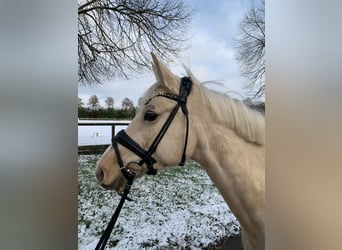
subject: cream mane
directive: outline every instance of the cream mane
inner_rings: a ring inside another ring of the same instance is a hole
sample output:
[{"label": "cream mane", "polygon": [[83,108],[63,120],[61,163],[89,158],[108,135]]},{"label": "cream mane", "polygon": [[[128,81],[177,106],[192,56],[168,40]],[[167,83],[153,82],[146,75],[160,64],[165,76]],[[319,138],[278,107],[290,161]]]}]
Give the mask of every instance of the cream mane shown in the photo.
[{"label": "cream mane", "polygon": [[194,83],[198,85],[202,95],[205,104],[209,109],[213,120],[235,131],[238,135],[246,140],[246,141],[262,145],[265,143],[265,119],[263,115],[259,112],[252,109],[248,107],[239,100],[232,98],[225,94],[216,91],[210,90],[201,84],[194,76],[189,69],[186,68],[187,74],[192,79]]},{"label": "cream mane", "polygon": [[[210,90],[204,86],[204,84],[200,83],[187,67],[185,68],[188,76],[192,79],[193,83],[198,85],[206,107],[209,108],[212,118],[216,122],[225,126],[235,131],[238,135],[246,140],[246,141],[262,145],[265,143],[265,117],[259,112],[250,108],[237,99],[232,98],[225,94],[216,91]],[[150,87],[139,101],[139,106],[142,106],[144,102],[153,96],[158,93],[158,84],[155,84]]]}]

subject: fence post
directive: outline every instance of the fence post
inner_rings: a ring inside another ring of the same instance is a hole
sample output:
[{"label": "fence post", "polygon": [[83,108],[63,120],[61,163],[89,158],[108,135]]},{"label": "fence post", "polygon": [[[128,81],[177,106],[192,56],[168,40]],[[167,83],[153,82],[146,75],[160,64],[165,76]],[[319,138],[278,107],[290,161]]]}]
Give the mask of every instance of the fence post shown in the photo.
[{"label": "fence post", "polygon": [[[115,137],[115,127],[118,126],[125,126],[129,125],[130,122],[125,122],[121,121],[115,122],[93,122],[81,121],[83,122],[78,121],[78,126],[110,126],[111,128],[112,138]],[[103,145],[102,144],[100,145],[88,145],[78,146],[78,154],[87,154],[96,153],[100,152],[99,149],[102,149],[102,147],[108,147],[108,145],[107,144]]]},{"label": "fence post", "polygon": [[115,134],[115,125],[110,126],[112,127],[112,138],[114,138]]}]

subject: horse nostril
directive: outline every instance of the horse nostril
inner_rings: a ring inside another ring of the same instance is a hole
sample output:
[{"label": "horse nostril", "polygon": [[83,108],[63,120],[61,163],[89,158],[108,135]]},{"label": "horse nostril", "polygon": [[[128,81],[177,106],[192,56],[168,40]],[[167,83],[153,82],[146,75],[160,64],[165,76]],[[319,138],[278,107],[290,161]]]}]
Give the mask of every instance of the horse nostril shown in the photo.
[{"label": "horse nostril", "polygon": [[102,169],[101,168],[97,168],[96,172],[96,176],[97,180],[101,183],[103,183],[104,175],[104,173]]}]

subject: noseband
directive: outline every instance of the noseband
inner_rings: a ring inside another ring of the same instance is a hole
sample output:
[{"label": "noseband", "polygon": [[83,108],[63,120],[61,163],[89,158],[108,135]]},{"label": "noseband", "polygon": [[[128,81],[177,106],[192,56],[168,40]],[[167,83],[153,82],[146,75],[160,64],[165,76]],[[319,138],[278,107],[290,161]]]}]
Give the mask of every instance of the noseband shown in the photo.
[{"label": "noseband", "polygon": [[117,162],[124,177],[129,180],[134,178],[135,173],[134,173],[127,167],[132,163],[129,163],[125,166],[122,160],[120,152],[118,148],[118,143],[131,151],[142,159],[136,163],[142,167],[145,163],[148,168],[147,174],[155,175],[158,172],[152,167],[156,161],[152,156],[171,124],[178,111],[180,107],[186,118],[186,129],[185,140],[182,157],[179,165],[184,165],[186,158],[186,151],[188,139],[189,122],[187,106],[186,107],[187,98],[191,91],[192,87],[192,80],[188,77],[182,77],[181,80],[179,95],[177,95],[170,93],[160,93],[150,98],[145,104],[145,105],[149,103],[152,99],[159,96],[167,98],[177,102],[176,106],[174,107],[166,121],[150,146],[148,150],[143,149],[140,145],[133,140],[123,129],[112,139],[112,145],[116,154]]}]

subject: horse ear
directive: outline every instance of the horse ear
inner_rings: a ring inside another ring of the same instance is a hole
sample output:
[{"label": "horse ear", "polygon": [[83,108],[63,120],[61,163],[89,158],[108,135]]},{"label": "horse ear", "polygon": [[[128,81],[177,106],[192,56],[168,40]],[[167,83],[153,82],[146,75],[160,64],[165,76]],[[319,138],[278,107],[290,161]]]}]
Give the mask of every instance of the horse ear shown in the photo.
[{"label": "horse ear", "polygon": [[169,92],[170,91],[177,93],[179,86],[177,86],[179,81],[178,77],[171,72],[169,68],[158,59],[155,54],[151,52],[151,53],[153,61],[152,67],[153,66],[154,73],[159,84],[166,88]]}]

